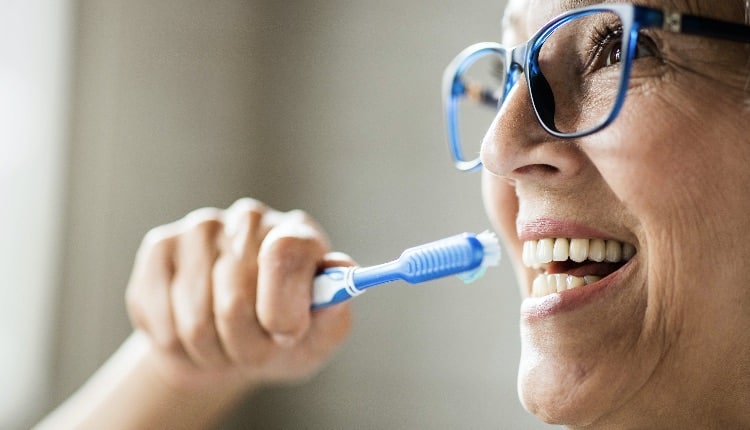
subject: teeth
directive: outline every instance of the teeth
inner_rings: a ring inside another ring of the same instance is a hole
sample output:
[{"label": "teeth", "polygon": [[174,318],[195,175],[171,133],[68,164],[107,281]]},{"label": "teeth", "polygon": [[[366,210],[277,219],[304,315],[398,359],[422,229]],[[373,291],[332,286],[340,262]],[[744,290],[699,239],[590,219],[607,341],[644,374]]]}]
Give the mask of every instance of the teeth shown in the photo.
[{"label": "teeth", "polygon": [[538,242],[536,250],[537,252],[537,261],[541,264],[545,264],[551,262],[553,258],[553,250],[555,239],[543,239]]},{"label": "teeth", "polygon": [[570,244],[568,240],[564,238],[560,238],[555,240],[554,244],[553,253],[553,260],[557,262],[567,261],[569,257]]},{"label": "teeth", "polygon": [[588,259],[597,262],[601,262],[605,260],[606,252],[606,244],[604,240],[598,239],[593,239],[589,241],[589,255]]},{"label": "teeth", "polygon": [[589,239],[572,239],[570,242],[570,248],[569,257],[571,261],[578,262],[582,262],[586,260],[588,256],[589,248]]},{"label": "teeth", "polygon": [[[631,260],[637,251],[633,245],[614,240],[569,238],[547,238],[536,241],[525,241],[523,248],[523,263],[528,267],[536,269],[542,269],[544,265],[554,262],[572,261],[580,263],[584,261],[618,263]],[[535,298],[579,287],[601,281],[601,276],[574,276],[562,273],[558,274],[552,274],[542,273],[535,278],[532,285],[532,294]]]},{"label": "teeth", "polygon": [[525,266],[535,268],[535,269],[540,267],[536,256],[537,241],[528,241],[524,243],[522,259]]},{"label": "teeth", "polygon": [[554,262],[560,262],[569,260],[580,263],[585,261],[618,263],[628,261],[634,256],[636,251],[633,245],[614,240],[588,239],[546,238],[536,241],[525,241],[523,247],[523,262],[527,267],[539,269],[542,265]]},{"label": "teeth", "polygon": [[630,260],[635,255],[636,251],[635,247],[633,245],[627,244],[623,244],[622,249],[622,259],[626,261]]},{"label": "teeth", "polygon": [[620,243],[616,241],[612,240],[608,240],[606,243],[605,258],[607,262],[611,262],[615,263],[621,261],[622,257],[622,247]]},{"label": "teeth", "polygon": [[572,276],[568,276],[566,280],[567,284],[567,289],[571,289],[586,285],[585,279],[580,277]]},{"label": "teeth", "polygon": [[532,297],[542,297],[550,294],[559,293],[568,290],[595,283],[602,279],[600,276],[587,276],[581,277],[563,274],[539,274],[534,280],[532,286]]}]

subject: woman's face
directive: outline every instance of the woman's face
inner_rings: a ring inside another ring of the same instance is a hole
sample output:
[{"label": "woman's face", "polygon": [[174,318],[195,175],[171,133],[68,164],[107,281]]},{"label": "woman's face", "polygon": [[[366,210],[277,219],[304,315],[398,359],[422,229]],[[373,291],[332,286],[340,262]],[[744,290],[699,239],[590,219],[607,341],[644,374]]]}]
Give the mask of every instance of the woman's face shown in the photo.
[{"label": "woman's face", "polygon": [[[693,423],[746,413],[750,390],[750,268],[745,267],[746,246],[750,240],[750,116],[745,89],[750,71],[750,51],[746,45],[657,31],[646,32],[652,52],[644,59],[651,72],[629,91],[621,114],[607,129],[585,138],[561,141],[545,133],[535,119],[525,84],[516,85],[486,136],[482,147],[484,198],[487,211],[512,254],[524,299],[521,310],[522,352],[517,388],[525,407],[546,421],[581,426],[657,428],[661,416],[678,429],[680,418]],[[564,4],[589,4],[584,1],[510,0],[502,43],[510,47],[527,40],[541,25],[568,8]],[[745,18],[741,2],[733,0],[649,0],[639,4],[735,21]],[[584,253],[588,261],[551,263],[535,268],[523,264],[524,241],[527,247],[565,252]],[[549,283],[533,283],[539,275],[558,274],[587,278],[593,283],[557,293],[549,293]],[[591,262],[603,242],[590,240],[587,255],[584,241],[554,241],[559,238],[603,240],[605,257],[619,262],[603,265]],[[621,251],[635,253],[626,263]]]}]

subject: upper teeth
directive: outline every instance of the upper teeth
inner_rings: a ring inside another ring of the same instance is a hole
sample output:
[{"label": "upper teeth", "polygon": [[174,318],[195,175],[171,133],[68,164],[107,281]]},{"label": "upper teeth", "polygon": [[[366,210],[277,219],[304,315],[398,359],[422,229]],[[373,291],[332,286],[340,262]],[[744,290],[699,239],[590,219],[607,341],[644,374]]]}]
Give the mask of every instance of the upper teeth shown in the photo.
[{"label": "upper teeth", "polygon": [[[636,251],[633,245],[613,240],[591,239],[546,238],[536,241],[525,241],[523,249],[523,262],[528,268],[541,269],[542,265],[570,260],[577,262],[585,261],[618,263],[630,260],[635,255]],[[574,276],[561,273],[553,274],[540,273],[534,280],[532,287],[532,296],[539,297],[597,282],[602,278],[594,275]]]},{"label": "upper teeth", "polygon": [[635,246],[614,240],[590,239],[547,238],[536,241],[525,241],[523,249],[523,262],[527,267],[538,268],[545,264],[570,260],[577,262],[582,262],[587,260],[595,262],[607,262],[616,263],[629,260],[635,255]]}]

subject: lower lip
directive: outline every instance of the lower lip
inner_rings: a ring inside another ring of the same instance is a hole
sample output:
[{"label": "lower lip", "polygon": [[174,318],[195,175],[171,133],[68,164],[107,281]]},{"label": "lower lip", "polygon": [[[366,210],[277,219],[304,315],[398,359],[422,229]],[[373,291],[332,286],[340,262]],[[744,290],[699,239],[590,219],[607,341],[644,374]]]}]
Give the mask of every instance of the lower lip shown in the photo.
[{"label": "lower lip", "polygon": [[521,317],[523,321],[530,322],[541,320],[560,314],[574,311],[606,297],[609,291],[623,283],[634,265],[635,257],[618,270],[597,282],[588,285],[538,298],[530,297],[523,300],[521,307]]}]

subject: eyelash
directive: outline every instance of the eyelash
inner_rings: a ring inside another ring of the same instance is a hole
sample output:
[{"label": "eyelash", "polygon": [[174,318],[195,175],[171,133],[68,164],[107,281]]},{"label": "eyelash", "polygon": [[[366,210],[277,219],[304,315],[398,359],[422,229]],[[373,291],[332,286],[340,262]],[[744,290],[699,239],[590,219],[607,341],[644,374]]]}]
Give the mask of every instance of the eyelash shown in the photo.
[{"label": "eyelash", "polygon": [[[622,43],[623,31],[621,27],[608,27],[601,28],[595,28],[591,36],[591,46],[589,60],[586,66],[587,71],[593,66],[593,71],[618,64],[622,59],[623,52],[621,51]],[[649,37],[641,33],[639,34],[636,48],[635,59],[651,56],[657,56],[657,51],[656,44]],[[615,52],[607,52],[607,50],[614,48],[621,49],[615,61],[610,63],[611,55]],[[603,60],[606,64],[600,64]]]},{"label": "eyelash", "polygon": [[613,27],[607,26],[594,28],[590,38],[591,46],[587,69],[592,66],[597,70],[604,67],[610,66],[613,64],[594,64],[603,59],[608,62],[610,53],[606,50],[615,47],[621,47],[622,43],[622,37],[623,31],[621,27]]}]

